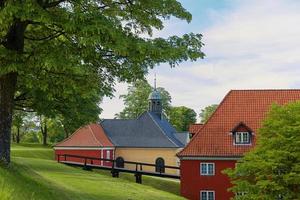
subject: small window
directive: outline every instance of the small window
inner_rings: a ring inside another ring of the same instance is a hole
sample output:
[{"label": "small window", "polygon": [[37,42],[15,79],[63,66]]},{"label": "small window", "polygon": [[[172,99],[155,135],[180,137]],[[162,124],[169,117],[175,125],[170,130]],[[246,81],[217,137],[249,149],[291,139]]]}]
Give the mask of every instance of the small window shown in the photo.
[{"label": "small window", "polygon": [[215,167],[214,163],[201,163],[200,166],[200,174],[203,175],[210,175],[210,176],[215,174]]},{"label": "small window", "polygon": [[155,171],[161,173],[165,173],[165,162],[163,158],[160,157],[156,159],[155,164],[156,162],[155,167]]},{"label": "small window", "polygon": [[108,149],[106,152],[106,159],[111,159],[110,156],[110,151]]},{"label": "small window", "polygon": [[213,191],[201,191],[200,194],[200,200],[215,200],[215,192]]},{"label": "small window", "polygon": [[235,135],[235,144],[250,144],[250,133],[248,132],[236,132]]}]

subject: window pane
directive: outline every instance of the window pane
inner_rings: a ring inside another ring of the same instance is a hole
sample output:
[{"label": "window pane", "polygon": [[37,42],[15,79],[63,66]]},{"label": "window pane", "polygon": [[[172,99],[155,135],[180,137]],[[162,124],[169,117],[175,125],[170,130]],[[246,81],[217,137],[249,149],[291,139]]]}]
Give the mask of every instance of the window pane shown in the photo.
[{"label": "window pane", "polygon": [[208,173],[209,175],[213,175],[214,173],[214,168],[213,164],[208,164]]},{"label": "window pane", "polygon": [[207,200],[207,193],[205,192],[201,192],[201,200]]},{"label": "window pane", "polygon": [[214,192],[208,192],[208,200],[214,200]]},{"label": "window pane", "polygon": [[201,174],[207,174],[207,164],[203,163],[201,165]]}]

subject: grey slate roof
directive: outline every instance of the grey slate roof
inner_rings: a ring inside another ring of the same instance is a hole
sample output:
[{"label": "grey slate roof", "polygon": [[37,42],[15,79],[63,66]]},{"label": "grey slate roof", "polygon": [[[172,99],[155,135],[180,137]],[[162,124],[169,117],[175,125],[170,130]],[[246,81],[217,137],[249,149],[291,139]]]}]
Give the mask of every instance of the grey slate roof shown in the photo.
[{"label": "grey slate roof", "polygon": [[175,133],[175,137],[180,141],[182,141],[180,142],[186,145],[190,140],[189,136],[189,132],[181,132],[179,133]]},{"label": "grey slate roof", "polygon": [[100,124],[103,128],[106,134],[112,142],[116,147],[136,147],[159,148],[182,148],[186,145],[181,140],[176,137],[176,131],[168,121],[161,119],[156,115],[148,111],[142,114],[139,118],[133,120],[111,119],[106,119],[100,122]]}]

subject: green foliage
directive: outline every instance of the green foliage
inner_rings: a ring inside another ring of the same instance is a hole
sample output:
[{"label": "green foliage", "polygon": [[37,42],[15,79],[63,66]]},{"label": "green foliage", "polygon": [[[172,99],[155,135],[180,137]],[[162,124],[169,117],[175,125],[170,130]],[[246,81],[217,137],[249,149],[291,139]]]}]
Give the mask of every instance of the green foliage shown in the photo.
[{"label": "green foliage", "polygon": [[[26,0],[22,1],[0,0],[0,77],[13,77],[0,79],[2,85],[9,85],[7,92],[0,88],[0,95],[8,98],[1,106],[1,110],[14,103],[15,109],[24,109],[37,112],[37,115],[43,115],[49,118],[60,117],[64,126],[64,130],[69,133],[85,123],[97,121],[101,110],[98,105],[103,96],[112,96],[113,88],[116,81],[126,81],[130,82],[143,78],[149,69],[161,63],[168,63],[173,67],[183,61],[189,60],[194,61],[205,56],[201,51],[203,45],[201,39],[202,35],[191,33],[180,36],[170,36],[166,38],[151,38],[153,29],[159,30],[163,29],[163,20],[174,17],[190,22],[192,17],[177,0],[146,0],[114,1],[109,0],[97,1],[76,0],[72,1],[62,0]],[[6,124],[0,124],[1,130],[8,130],[0,134],[1,141],[8,143],[6,138],[10,138],[10,129],[5,127],[11,127],[10,115],[12,111],[8,109]],[[9,144],[1,145],[0,158],[9,162]]]},{"label": "green foliage", "polygon": [[39,143],[41,142],[41,138],[39,137],[38,132],[34,131],[29,131],[25,134],[24,135],[22,141],[22,142],[29,143]]},{"label": "green foliage", "polygon": [[193,109],[183,106],[178,106],[180,107],[171,107],[171,108],[168,114],[169,120],[171,124],[175,127],[177,131],[187,131],[190,124],[194,124],[196,122],[196,118],[197,114],[196,113]]},{"label": "green foliage", "polygon": [[[138,80],[128,87],[128,93],[120,96],[123,99],[125,107],[120,113],[116,114],[116,117],[122,119],[134,119],[136,118],[144,112],[148,110],[149,103],[148,98],[149,94],[153,91],[153,89],[147,81],[143,80]],[[170,109],[171,97],[169,93],[163,88],[160,87],[156,89],[160,92],[162,100],[163,111],[167,114]]]},{"label": "green foliage", "polygon": [[[51,118],[58,113],[69,119],[71,113],[77,117],[83,112],[90,113],[87,117],[94,116],[85,121],[77,120],[82,123],[96,119],[100,111],[97,105],[103,95],[111,95],[116,78],[122,81],[132,81],[143,77],[148,70],[159,63],[166,62],[173,66],[185,60],[195,60],[204,56],[201,50],[201,34],[186,34],[181,37],[177,36],[171,36],[167,39],[159,38],[144,37],[145,33],[151,36],[153,29],[163,29],[163,20],[173,16],[190,22],[192,16],[175,0],[162,0],[124,1],[116,2],[107,0],[99,2],[79,0],[73,1],[35,1],[29,0],[20,2],[6,1],[0,5],[0,61],[1,66],[0,74],[18,72],[17,107],[28,107]],[[16,38],[14,42],[9,40],[10,36]],[[89,112],[83,109],[85,105],[89,107]],[[15,29],[22,30],[15,33]]]},{"label": "green foliage", "polygon": [[201,123],[205,123],[217,108],[218,106],[218,104],[213,104],[211,105],[210,105],[206,107],[203,109],[201,109],[201,111],[199,115],[201,119]]},{"label": "green foliage", "polygon": [[50,143],[54,144],[61,141],[65,138],[65,132],[63,126],[61,122],[58,118],[53,118],[55,119],[49,119],[48,122],[48,139]]},{"label": "green foliage", "polygon": [[230,177],[234,185],[231,190],[235,192],[247,192],[241,199],[267,199],[287,199],[300,199],[300,101],[283,106],[273,105],[271,110],[267,118],[263,123],[262,127],[259,131],[258,143],[255,149],[246,154],[239,162],[235,170],[227,170],[226,172]]},{"label": "green foliage", "polygon": [[[18,141],[17,137],[19,137],[19,142],[23,140],[23,137],[26,137],[27,142],[31,141],[31,142],[36,141],[36,140],[31,137],[34,137],[34,129],[38,128],[37,127],[35,120],[36,121],[34,113],[28,113],[24,111],[20,110],[16,110],[14,111],[13,120],[13,125],[12,129],[13,141],[16,142]],[[30,132],[32,132],[27,136],[26,134]],[[30,139],[27,138],[32,138],[32,140]],[[19,134],[18,136],[18,132],[19,130]]]}]

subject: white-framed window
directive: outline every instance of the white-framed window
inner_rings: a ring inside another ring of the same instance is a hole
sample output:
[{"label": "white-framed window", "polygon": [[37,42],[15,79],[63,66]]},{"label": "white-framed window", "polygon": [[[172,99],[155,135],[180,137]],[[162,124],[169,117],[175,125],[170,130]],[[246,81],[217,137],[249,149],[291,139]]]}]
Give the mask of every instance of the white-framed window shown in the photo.
[{"label": "white-framed window", "polygon": [[[107,150],[106,153],[106,159],[111,159],[111,155],[110,157],[111,153],[110,155],[110,150]],[[107,162],[109,162],[108,160]]]},{"label": "white-framed window", "polygon": [[200,191],[200,200],[215,200],[215,191],[207,190],[204,190]]},{"label": "white-framed window", "polygon": [[200,175],[204,175],[209,176],[215,175],[215,164],[213,163],[209,163],[203,162],[205,163],[200,163]]},{"label": "white-framed window", "polygon": [[235,137],[234,140],[235,144],[249,144],[251,143],[251,139],[250,136],[251,136],[249,132],[235,132],[234,137]]}]

